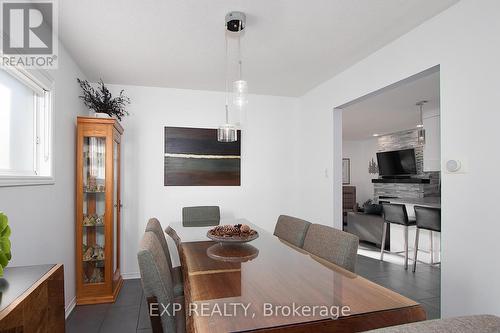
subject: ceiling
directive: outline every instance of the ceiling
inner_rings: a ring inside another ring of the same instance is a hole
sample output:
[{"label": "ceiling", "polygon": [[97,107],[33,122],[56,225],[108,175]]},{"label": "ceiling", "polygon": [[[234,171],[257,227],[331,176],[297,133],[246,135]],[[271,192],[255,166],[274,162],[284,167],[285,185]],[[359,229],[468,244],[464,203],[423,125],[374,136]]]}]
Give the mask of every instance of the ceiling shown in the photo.
[{"label": "ceiling", "polygon": [[458,0],[275,0],[213,0],[209,1],[191,0],[65,0],[59,2],[60,18],[60,37],[65,46],[91,80],[102,78],[108,83],[224,91],[224,18],[226,13],[233,10],[244,11],[247,15],[247,26],[242,42],[244,67],[243,72],[251,93],[288,96],[299,96],[338,73],[457,2]]},{"label": "ceiling", "polygon": [[439,114],[440,104],[440,80],[439,71],[414,80],[404,82],[373,96],[351,105],[343,109],[343,140],[361,140],[372,138],[374,134],[384,134],[396,132],[416,127],[420,120],[418,108],[415,104],[419,101],[426,100],[429,102],[424,105],[424,113]]}]

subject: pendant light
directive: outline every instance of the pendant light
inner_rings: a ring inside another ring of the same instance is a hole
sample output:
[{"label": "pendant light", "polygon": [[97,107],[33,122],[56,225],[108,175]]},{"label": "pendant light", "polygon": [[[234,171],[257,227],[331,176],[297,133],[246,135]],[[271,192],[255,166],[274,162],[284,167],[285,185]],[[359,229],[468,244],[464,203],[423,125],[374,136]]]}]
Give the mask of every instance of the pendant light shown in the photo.
[{"label": "pendant light", "polygon": [[418,132],[418,142],[420,145],[424,145],[425,143],[425,131],[423,123],[423,106],[429,101],[423,100],[416,103],[417,104],[415,105],[419,107],[419,115],[420,121],[418,125],[417,124]]},{"label": "pendant light", "polygon": [[241,31],[238,35],[238,80],[233,82],[233,102],[238,108],[242,108],[246,104],[248,103],[248,97],[247,99],[248,89],[248,85],[247,81],[243,80],[242,75],[242,70],[241,47]]},{"label": "pendant light", "polygon": [[227,36],[228,32],[238,34],[238,55],[239,75],[239,79],[233,83],[234,96],[233,97],[233,102],[236,106],[240,107],[245,104],[247,99],[246,96],[248,89],[246,81],[242,80],[242,70],[240,42],[241,33],[245,27],[246,17],[244,13],[240,12],[229,12],[225,18],[226,27],[225,38],[225,112],[226,122],[218,128],[218,142],[234,142],[238,140],[237,133],[237,126],[229,122],[229,81],[228,74],[229,76],[228,63],[228,40]]}]

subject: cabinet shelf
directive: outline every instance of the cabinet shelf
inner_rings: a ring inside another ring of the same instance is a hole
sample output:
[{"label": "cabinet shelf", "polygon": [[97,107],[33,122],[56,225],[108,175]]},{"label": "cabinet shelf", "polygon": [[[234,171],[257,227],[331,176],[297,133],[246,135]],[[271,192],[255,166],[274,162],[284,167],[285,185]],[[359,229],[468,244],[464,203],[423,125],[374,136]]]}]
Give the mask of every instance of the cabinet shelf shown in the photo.
[{"label": "cabinet shelf", "polygon": [[82,262],[101,262],[105,261],[105,258],[101,258],[103,259],[82,259]]}]

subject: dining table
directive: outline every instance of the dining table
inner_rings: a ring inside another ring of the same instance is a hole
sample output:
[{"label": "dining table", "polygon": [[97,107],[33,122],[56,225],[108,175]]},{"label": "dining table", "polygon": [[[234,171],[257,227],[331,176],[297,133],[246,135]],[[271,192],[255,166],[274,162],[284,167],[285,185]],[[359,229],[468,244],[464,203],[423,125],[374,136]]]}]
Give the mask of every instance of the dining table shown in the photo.
[{"label": "dining table", "polygon": [[246,224],[258,233],[258,238],[248,243],[232,244],[214,242],[207,237],[207,231],[214,227],[185,227],[180,223],[171,223],[165,232],[174,240],[178,251],[183,274],[186,324],[186,332],[356,332],[425,320],[427,315],[420,304],[412,300],[288,243],[244,219],[223,220],[221,224]]}]

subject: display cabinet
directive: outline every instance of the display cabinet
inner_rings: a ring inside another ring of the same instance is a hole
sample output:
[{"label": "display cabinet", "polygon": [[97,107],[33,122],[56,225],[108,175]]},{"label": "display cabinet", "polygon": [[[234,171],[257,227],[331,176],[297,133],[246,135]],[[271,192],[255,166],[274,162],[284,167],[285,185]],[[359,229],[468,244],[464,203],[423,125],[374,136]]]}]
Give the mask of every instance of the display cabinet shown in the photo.
[{"label": "display cabinet", "polygon": [[89,304],[114,302],[122,285],[122,280],[120,272],[120,241],[121,199],[120,173],[121,169],[120,157],[121,139],[124,130],[116,119],[77,117],[77,160],[76,183],[76,264],[77,304]]}]

